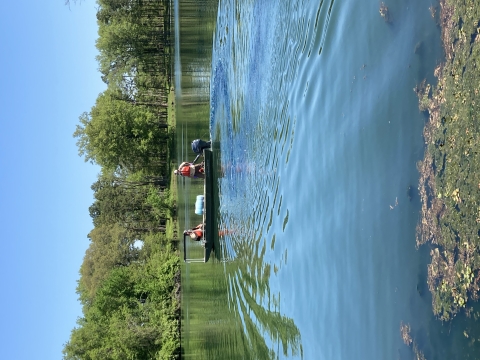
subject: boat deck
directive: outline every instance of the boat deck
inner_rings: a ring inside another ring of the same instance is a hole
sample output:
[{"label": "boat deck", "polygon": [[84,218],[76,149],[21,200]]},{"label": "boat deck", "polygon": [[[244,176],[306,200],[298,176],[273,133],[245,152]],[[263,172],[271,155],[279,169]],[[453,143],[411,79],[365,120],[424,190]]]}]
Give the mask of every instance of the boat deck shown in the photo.
[{"label": "boat deck", "polygon": [[204,249],[204,255],[203,259],[199,258],[195,259],[191,258],[187,258],[187,246],[186,237],[189,235],[184,235],[184,261],[189,263],[196,262],[206,262],[209,260],[211,253],[214,248],[215,232],[215,224],[213,184],[214,182],[213,175],[213,154],[211,149],[203,149],[204,163],[204,170],[205,174],[204,185],[204,197],[203,220],[203,238],[201,239]]}]

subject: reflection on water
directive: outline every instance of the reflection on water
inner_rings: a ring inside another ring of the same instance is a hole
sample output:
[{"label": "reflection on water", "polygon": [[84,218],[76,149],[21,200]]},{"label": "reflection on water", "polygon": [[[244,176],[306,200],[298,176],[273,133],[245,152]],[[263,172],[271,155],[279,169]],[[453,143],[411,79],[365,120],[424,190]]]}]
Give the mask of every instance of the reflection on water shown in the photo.
[{"label": "reflection on water", "polygon": [[[211,85],[211,129],[214,141],[220,143],[221,163],[223,175],[219,180],[219,190],[221,197],[219,227],[233,230],[222,239],[221,255],[225,262],[230,308],[237,315],[250,345],[255,343],[253,358],[303,357],[300,332],[293,319],[282,314],[281,291],[271,291],[270,280],[287,262],[287,250],[278,258],[273,257],[276,240],[288,225],[289,211],[286,205],[282,207],[281,184],[278,168],[286,166],[294,139],[295,118],[290,117],[286,86],[266,86],[273,73],[278,69],[290,66],[288,58],[282,58],[270,68],[271,56],[275,55],[273,46],[276,25],[267,10],[275,12],[276,8],[260,2],[235,8],[233,3],[221,2],[214,44],[213,73]],[[281,81],[286,82],[294,75],[287,71]],[[234,11],[238,18],[232,22],[229,16]],[[282,217],[282,227],[276,226],[278,217]],[[263,18],[261,22],[254,19]]]}]

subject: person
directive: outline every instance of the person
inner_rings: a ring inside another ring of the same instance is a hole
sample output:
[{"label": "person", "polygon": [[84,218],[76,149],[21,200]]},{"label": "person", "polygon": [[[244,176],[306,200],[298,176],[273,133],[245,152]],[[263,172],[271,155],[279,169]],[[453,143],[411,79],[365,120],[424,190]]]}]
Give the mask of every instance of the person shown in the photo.
[{"label": "person", "polygon": [[203,163],[197,164],[186,162],[182,162],[177,170],[174,171],[174,174],[178,176],[178,175],[186,177],[195,178],[199,178],[204,179],[205,177],[204,168],[204,164]]},{"label": "person", "polygon": [[203,229],[203,225],[202,223],[189,230],[185,230],[183,234],[192,237],[190,238],[196,241],[200,241],[203,237],[204,230]]},{"label": "person", "polygon": [[198,160],[200,156],[204,156],[204,153],[203,153],[205,149],[210,149],[211,147],[211,141],[207,142],[201,139],[197,139],[192,141],[191,145],[193,152],[197,154],[197,155],[193,162],[194,163]]},{"label": "person", "polygon": [[208,141],[208,142],[201,139],[196,139],[192,141],[191,145],[193,152],[197,154],[201,154],[202,153],[204,149],[211,148],[211,141]]}]

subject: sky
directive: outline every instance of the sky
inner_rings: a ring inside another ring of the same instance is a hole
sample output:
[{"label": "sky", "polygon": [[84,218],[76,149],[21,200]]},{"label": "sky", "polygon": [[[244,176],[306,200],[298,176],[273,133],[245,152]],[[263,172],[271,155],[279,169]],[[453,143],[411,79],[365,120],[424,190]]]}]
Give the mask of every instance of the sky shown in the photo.
[{"label": "sky", "polygon": [[79,270],[88,242],[87,235],[93,226],[87,210],[93,201],[93,193],[90,187],[95,180],[100,168],[83,161],[79,156],[73,135],[80,113],[90,110],[98,94],[105,89],[97,69],[95,43],[97,36],[95,0],[87,0],[69,7],[64,5],[64,0],[3,1],[0,25],[0,63],[3,70],[0,79],[0,206],[2,259],[0,263],[1,284],[0,303],[0,359],[61,359],[62,349],[81,314],[81,307],[75,290],[79,276]]}]

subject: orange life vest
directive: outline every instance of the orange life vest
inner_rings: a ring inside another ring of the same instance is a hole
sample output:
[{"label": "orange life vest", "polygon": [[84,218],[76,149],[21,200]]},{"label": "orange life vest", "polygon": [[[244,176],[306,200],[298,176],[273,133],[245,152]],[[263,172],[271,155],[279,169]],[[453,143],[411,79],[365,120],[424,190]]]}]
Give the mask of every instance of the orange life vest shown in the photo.
[{"label": "orange life vest", "polygon": [[183,166],[180,170],[181,175],[186,177],[190,177],[190,175],[191,171],[190,166]]}]

